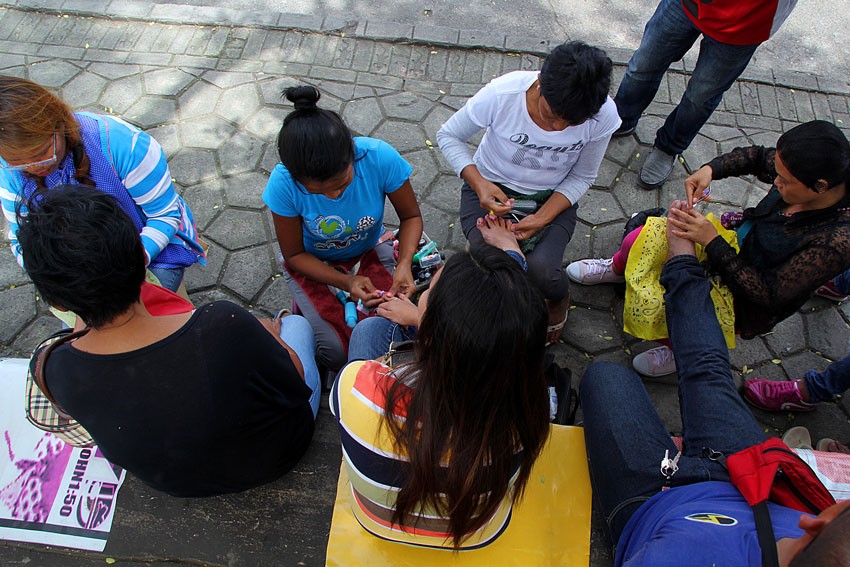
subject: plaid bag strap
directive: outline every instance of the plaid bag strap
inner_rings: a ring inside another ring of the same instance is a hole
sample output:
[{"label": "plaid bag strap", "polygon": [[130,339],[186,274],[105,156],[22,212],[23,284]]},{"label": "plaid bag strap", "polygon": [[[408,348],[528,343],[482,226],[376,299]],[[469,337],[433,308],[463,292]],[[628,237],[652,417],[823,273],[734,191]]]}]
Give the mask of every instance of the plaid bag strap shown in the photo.
[{"label": "plaid bag strap", "polygon": [[41,391],[54,407],[57,413],[62,417],[66,419],[72,419],[58,403],[50,392],[47,386],[45,372],[47,358],[54,349],[62,345],[85,335],[89,332],[89,328],[87,327],[78,331],[75,331],[54,339],[48,344],[36,350],[34,354],[33,377],[36,384]]}]

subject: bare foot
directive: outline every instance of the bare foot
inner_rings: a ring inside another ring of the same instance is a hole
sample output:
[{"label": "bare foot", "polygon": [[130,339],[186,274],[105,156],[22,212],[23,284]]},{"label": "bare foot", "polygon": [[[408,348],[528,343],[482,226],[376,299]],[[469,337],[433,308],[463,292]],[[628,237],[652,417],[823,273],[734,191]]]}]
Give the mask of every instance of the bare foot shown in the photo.
[{"label": "bare foot", "polygon": [[488,244],[504,251],[512,250],[522,254],[516,238],[510,227],[511,223],[493,215],[488,215],[477,220],[476,225],[482,235],[484,241]]},{"label": "bare foot", "polygon": [[555,301],[551,300],[546,300],[549,316],[549,325],[547,329],[546,346],[556,343],[560,338],[567,319],[569,304],[570,306],[570,294],[568,293],[563,299]]},{"label": "bare foot", "polygon": [[670,223],[669,218],[676,215],[678,211],[688,214],[687,201],[677,201],[671,203],[669,209],[666,234],[668,242],[668,259],[678,255],[696,255],[694,242],[674,234],[675,229]]}]

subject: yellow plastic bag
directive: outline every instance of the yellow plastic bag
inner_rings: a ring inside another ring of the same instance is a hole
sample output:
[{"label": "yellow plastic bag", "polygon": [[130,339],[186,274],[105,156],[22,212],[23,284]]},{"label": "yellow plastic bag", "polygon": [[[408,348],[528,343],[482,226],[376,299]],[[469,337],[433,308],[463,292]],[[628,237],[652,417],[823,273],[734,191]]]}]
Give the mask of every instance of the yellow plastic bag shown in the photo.
[{"label": "yellow plastic bag", "polygon": [[[666,217],[650,217],[635,242],[629,254],[626,269],[626,289],[624,313],[624,331],[636,337],[647,340],[656,340],[668,337],[664,299],[665,290],[660,281],[661,272],[667,257],[668,249],[666,233]],[[732,294],[728,287],[720,282],[718,278],[711,278],[712,289],[710,293],[728,348],[733,349],[736,343],[734,306]],[[713,214],[709,214],[705,217],[714,225],[720,235],[737,251],[738,246],[736,233],[723,227]],[[696,244],[697,259],[702,263],[708,259],[702,245]]]},{"label": "yellow plastic bag", "polygon": [[532,470],[523,499],[513,510],[511,521],[506,530],[495,541],[483,548],[455,553],[450,550],[420,547],[382,540],[368,533],[355,519],[351,506],[351,492],[345,466],[341,466],[325,565],[346,567],[354,565],[368,565],[372,567],[404,567],[446,565],[494,567],[501,566],[546,567],[588,565],[590,544],[591,491],[582,428],[552,425],[550,437]]}]

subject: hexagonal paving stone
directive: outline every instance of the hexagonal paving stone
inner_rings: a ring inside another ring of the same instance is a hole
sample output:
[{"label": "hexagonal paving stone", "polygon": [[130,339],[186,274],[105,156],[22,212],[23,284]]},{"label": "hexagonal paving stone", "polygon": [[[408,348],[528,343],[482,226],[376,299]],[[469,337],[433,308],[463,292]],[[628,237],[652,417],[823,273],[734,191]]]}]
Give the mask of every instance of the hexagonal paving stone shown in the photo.
[{"label": "hexagonal paving stone", "polygon": [[257,112],[244,124],[244,128],[261,140],[265,142],[271,142],[275,140],[278,134],[282,124],[284,116],[288,113],[287,109],[266,107],[261,109]]},{"label": "hexagonal paving stone", "polygon": [[385,115],[389,118],[395,118],[417,122],[421,122],[425,115],[430,111],[433,106],[431,101],[407,92],[401,92],[386,97],[382,97],[380,101],[384,109]]},{"label": "hexagonal paving stone", "polygon": [[578,307],[570,312],[569,319],[562,335],[565,341],[573,345],[583,352],[587,352],[592,354],[620,348],[622,344],[622,333],[608,312]]},{"label": "hexagonal paving stone", "polygon": [[254,74],[246,72],[218,71],[208,70],[202,75],[203,79],[223,89],[246,83],[255,81]]},{"label": "hexagonal paving stone", "polygon": [[848,346],[850,342],[850,329],[836,308],[831,307],[803,316],[809,333],[809,346],[812,350],[819,351],[825,356],[833,360],[839,360],[848,354]]},{"label": "hexagonal paving stone", "polygon": [[33,64],[28,67],[30,81],[31,80],[47,88],[55,87],[59,87],[67,83],[74,78],[77,74],[81,72],[80,68],[72,64],[62,60],[54,59]]},{"label": "hexagonal paving stone", "polygon": [[262,199],[262,194],[269,178],[261,172],[251,172],[224,179],[225,194],[229,205],[258,209],[262,209],[265,205]]},{"label": "hexagonal paving stone", "polygon": [[96,73],[112,81],[133,75],[138,75],[140,72],[140,68],[138,65],[101,62],[96,62],[91,64],[87,69],[91,72]]},{"label": "hexagonal paving stone", "polygon": [[773,359],[773,355],[766,346],[762,338],[758,337],[748,340],[736,337],[736,348],[730,350],[730,361],[733,368],[742,369],[745,365],[750,369],[760,364]]},{"label": "hexagonal paving stone", "polygon": [[36,314],[35,287],[31,284],[20,285],[0,292],[0,313],[3,313],[3,323],[0,327],[0,342],[9,343],[33,318]]},{"label": "hexagonal paving stone", "polygon": [[264,246],[231,253],[222,278],[222,284],[245,299],[249,301],[257,294],[272,274],[272,265],[266,248]]},{"label": "hexagonal paving stone", "polygon": [[777,324],[771,332],[764,335],[764,339],[768,345],[777,356],[784,356],[790,353],[802,350],[806,345],[806,340],[803,319],[799,313],[795,313],[790,317],[783,321]]},{"label": "hexagonal paving stone", "polygon": [[63,87],[62,92],[63,99],[73,108],[82,107],[95,104],[98,100],[100,95],[107,83],[107,80],[100,76],[89,72],[83,72],[76,76]]},{"label": "hexagonal paving stone", "polygon": [[623,167],[619,164],[609,159],[604,159],[600,166],[597,176],[593,184],[593,186],[606,189],[610,189],[614,186],[619,175]]},{"label": "hexagonal paving stone", "polygon": [[201,181],[218,176],[214,159],[212,152],[198,149],[182,149],[169,161],[169,165],[172,175],[180,185],[187,187],[195,184]]},{"label": "hexagonal paving stone", "polygon": [[214,243],[210,243],[210,247],[207,254],[207,261],[206,266],[195,264],[186,269],[184,281],[187,289],[190,293],[216,285],[227,257],[227,251]]},{"label": "hexagonal paving stone", "polygon": [[292,296],[283,276],[272,276],[272,280],[268,287],[263,291],[257,302],[258,305],[273,313],[282,308],[290,308],[292,301]]},{"label": "hexagonal paving stone", "polygon": [[260,162],[260,169],[270,174],[280,162],[280,159],[276,145],[273,143],[269,143],[264,146],[262,158]]},{"label": "hexagonal paving stone", "polygon": [[144,74],[144,82],[145,92],[150,95],[175,96],[183,90],[193,81],[198,77],[181,69],[158,69]]},{"label": "hexagonal paving stone", "polygon": [[216,107],[216,113],[227,120],[237,123],[241,123],[249,117],[262,105],[256,87],[252,82],[228,89],[223,93]]},{"label": "hexagonal paving stone", "polygon": [[217,149],[224,143],[227,138],[231,136],[235,129],[233,125],[219,117],[211,116],[180,122],[179,127],[184,147],[191,148]]},{"label": "hexagonal paving stone", "polygon": [[[19,286],[30,281],[25,271],[18,264],[10,250],[9,246],[9,242],[4,239],[0,241],[0,288],[5,288],[11,286]],[[2,224],[2,232],[4,237],[8,230],[8,226],[4,221]]]},{"label": "hexagonal paving stone", "polygon": [[142,96],[142,87],[140,75],[133,75],[110,81],[100,98],[100,104],[105,107],[108,111],[121,115],[126,113]]},{"label": "hexagonal paving stone", "polygon": [[690,170],[694,171],[719,155],[718,148],[718,143],[702,135],[697,135],[689,147],[682,154]]},{"label": "hexagonal paving stone", "polygon": [[374,137],[387,141],[389,143],[400,152],[404,153],[409,151],[427,148],[425,141],[426,137],[424,132],[420,125],[394,121],[384,122],[375,132]]},{"label": "hexagonal paving stone", "polygon": [[172,100],[164,98],[145,96],[138,100],[126,113],[124,118],[144,129],[175,121],[177,117],[176,103]]},{"label": "hexagonal paving stone", "polygon": [[609,192],[590,189],[587,191],[580,201],[578,212],[578,217],[582,220],[592,225],[599,225],[621,219],[625,216],[613,196]]},{"label": "hexagonal paving stone", "polygon": [[178,98],[179,117],[184,120],[206,115],[213,112],[221,94],[221,89],[204,81],[200,80],[194,83],[184,92]]},{"label": "hexagonal paving stone", "polygon": [[421,193],[417,193],[417,197],[420,202],[425,202],[450,215],[451,218],[458,216],[460,207],[460,198],[462,181],[455,176],[442,174],[431,186],[426,198],[420,197]]},{"label": "hexagonal paving stone", "polygon": [[223,180],[216,178],[209,181],[195,185],[184,190],[182,196],[192,211],[195,222],[199,230],[203,231],[215,216],[219,214],[224,208],[224,199]]},{"label": "hexagonal paving stone", "polygon": [[181,148],[181,144],[177,125],[173,124],[168,124],[145,131],[159,143],[168,159],[175,154]]},{"label": "hexagonal paving stone", "polygon": [[235,250],[249,246],[253,246],[267,242],[269,238],[264,227],[263,214],[258,211],[247,211],[228,208],[222,212],[220,216],[214,220],[204,234],[214,240],[229,250]]},{"label": "hexagonal paving stone", "polygon": [[612,138],[607,149],[605,157],[621,165],[627,165],[638,151],[638,144],[633,136],[624,136],[622,137]]},{"label": "hexagonal paving stone", "polygon": [[437,145],[436,135],[441,127],[454,113],[452,110],[442,106],[434,106],[432,103],[432,109],[430,113],[424,121],[422,121],[422,126],[424,127],[426,134],[435,146]]},{"label": "hexagonal paving stone", "polygon": [[264,150],[265,144],[260,140],[241,131],[237,131],[222,147],[218,152],[219,163],[221,167],[222,174],[226,176],[244,172],[256,169]]},{"label": "hexagonal paving stone", "polygon": [[432,149],[428,149],[406,154],[402,157],[412,166],[413,170],[410,180],[415,192],[418,194],[424,193],[439,173],[434,159],[436,150]]},{"label": "hexagonal paving stone", "polygon": [[265,104],[270,105],[288,105],[291,111],[292,106],[283,95],[283,92],[286,88],[300,85],[304,83],[295,77],[282,77],[259,82],[262,98]]},{"label": "hexagonal paving stone", "polygon": [[14,349],[26,356],[42,341],[62,328],[62,324],[59,319],[50,314],[46,314],[39,317],[28,326],[16,339],[13,345]]},{"label": "hexagonal paving stone", "polygon": [[342,114],[343,118],[348,126],[358,135],[369,136],[381,121],[383,118],[380,108],[377,102],[374,98],[367,98],[365,99],[355,100],[347,103]]}]

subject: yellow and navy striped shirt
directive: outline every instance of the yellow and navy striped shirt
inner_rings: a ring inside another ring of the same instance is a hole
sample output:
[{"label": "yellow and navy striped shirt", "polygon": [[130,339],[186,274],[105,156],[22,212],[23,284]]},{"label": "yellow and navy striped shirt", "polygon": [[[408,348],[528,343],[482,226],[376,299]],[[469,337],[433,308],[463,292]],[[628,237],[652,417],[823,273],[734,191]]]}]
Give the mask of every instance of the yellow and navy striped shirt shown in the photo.
[{"label": "yellow and navy striped shirt", "polygon": [[[394,379],[391,369],[375,361],[359,361],[348,364],[341,372],[332,390],[330,400],[331,410],[338,420],[344,460],[350,481],[353,513],[360,524],[373,535],[392,541],[429,547],[451,547],[448,518],[441,516],[433,509],[422,507],[417,512],[403,519],[400,525],[391,523],[397,493],[404,482],[408,459],[406,454],[397,454],[391,433],[380,424],[384,416],[385,396]],[[522,461],[522,450],[515,455],[516,461],[510,490],[492,518],[481,528],[467,537],[461,544],[461,549],[473,549],[485,546],[494,540],[506,529],[511,517],[511,502],[512,488]],[[392,418],[402,420],[406,419],[406,407],[397,407]]]}]

